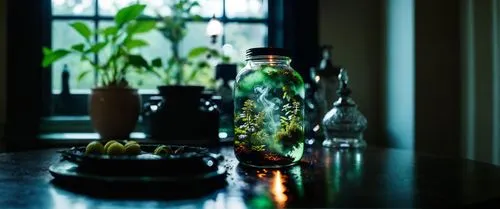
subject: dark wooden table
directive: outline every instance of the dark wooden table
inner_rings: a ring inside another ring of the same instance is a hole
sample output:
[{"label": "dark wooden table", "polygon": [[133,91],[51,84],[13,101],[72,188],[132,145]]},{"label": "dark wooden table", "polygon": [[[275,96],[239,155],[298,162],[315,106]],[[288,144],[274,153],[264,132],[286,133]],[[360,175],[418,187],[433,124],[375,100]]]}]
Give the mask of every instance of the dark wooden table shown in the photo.
[{"label": "dark wooden table", "polygon": [[0,208],[32,208],[36,209],[51,208],[67,209],[72,208],[186,208],[229,208],[233,209],[244,208],[308,208],[339,208],[368,207],[372,208],[403,207],[435,208],[440,207],[466,207],[475,208],[490,204],[500,205],[497,201],[500,196],[500,168],[492,165],[465,160],[440,158],[431,156],[419,155],[404,150],[370,148],[362,152],[329,150],[320,147],[307,149],[302,164],[283,170],[249,170],[239,166],[230,147],[224,147],[219,150],[226,156],[225,165],[229,169],[228,186],[199,198],[183,200],[137,199],[129,198],[125,199],[107,198],[80,194],[70,189],[60,187],[53,183],[53,179],[47,168],[60,159],[56,149],[0,154]]}]

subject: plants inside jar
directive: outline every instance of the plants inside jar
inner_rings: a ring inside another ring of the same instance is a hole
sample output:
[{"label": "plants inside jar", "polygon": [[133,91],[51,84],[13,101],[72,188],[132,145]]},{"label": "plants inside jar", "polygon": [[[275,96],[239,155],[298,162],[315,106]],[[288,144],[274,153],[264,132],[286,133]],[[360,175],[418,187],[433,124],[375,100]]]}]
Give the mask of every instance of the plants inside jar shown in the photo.
[{"label": "plants inside jar", "polygon": [[[89,110],[93,126],[102,138],[127,138],[136,126],[140,108],[140,98],[135,88],[127,80],[127,75],[134,73],[142,74],[149,73],[156,74],[144,57],[133,50],[149,45],[147,41],[136,37],[136,35],[152,31],[156,26],[156,21],[144,21],[138,20],[146,6],[141,4],[134,4],[119,10],[114,18],[114,24],[103,29],[93,30],[83,22],[74,22],[69,25],[82,37],[83,41],[62,49],[51,49],[44,47],[43,52],[44,56],[42,66],[47,67],[53,63],[69,55],[78,55],[82,61],[90,64],[93,69],[87,69],[77,76],[78,81],[86,76],[98,74],[97,86],[91,90]],[[92,58],[97,54],[101,55],[98,61]],[[93,38],[98,35],[98,42]]]},{"label": "plants inside jar", "polygon": [[289,165],[298,161],[302,156],[304,144],[304,84],[302,79],[299,74],[289,67],[280,67],[280,65],[261,65],[253,64],[251,68],[243,69],[240,73],[235,88],[235,153],[239,160],[245,164],[257,166],[272,166]]}]

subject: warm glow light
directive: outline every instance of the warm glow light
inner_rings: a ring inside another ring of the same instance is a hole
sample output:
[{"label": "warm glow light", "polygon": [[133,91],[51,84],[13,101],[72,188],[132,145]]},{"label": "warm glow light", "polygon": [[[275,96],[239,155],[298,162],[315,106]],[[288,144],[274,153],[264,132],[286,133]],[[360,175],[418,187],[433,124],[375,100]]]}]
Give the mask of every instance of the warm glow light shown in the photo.
[{"label": "warm glow light", "polygon": [[315,76],[315,81],[318,82],[320,81],[320,76]]},{"label": "warm glow light", "polygon": [[207,26],[206,30],[206,34],[209,36],[218,36],[222,34],[223,32],[223,27],[221,22],[215,18],[215,14],[208,23]]},{"label": "warm glow light", "polygon": [[283,208],[285,203],[286,202],[288,198],[285,193],[286,192],[286,188],[284,185],[285,180],[282,176],[280,171],[275,171],[277,172],[274,172],[273,184],[271,189],[272,189],[271,193],[273,194],[275,200],[281,208]]}]

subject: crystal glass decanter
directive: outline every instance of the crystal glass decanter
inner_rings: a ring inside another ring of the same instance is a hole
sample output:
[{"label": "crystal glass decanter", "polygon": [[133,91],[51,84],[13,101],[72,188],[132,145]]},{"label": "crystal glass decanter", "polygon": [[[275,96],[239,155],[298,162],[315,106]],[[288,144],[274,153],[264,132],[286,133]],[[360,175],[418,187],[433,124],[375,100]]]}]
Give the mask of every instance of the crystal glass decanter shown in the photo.
[{"label": "crystal glass decanter", "polygon": [[339,81],[339,89],[337,90],[338,100],[334,102],[332,109],[326,113],[322,121],[324,130],[325,138],[322,144],[326,147],[353,148],[362,148],[366,146],[366,142],[363,138],[363,133],[367,126],[367,121],[363,114],[358,109],[356,104],[350,97],[351,91],[348,86],[348,76],[345,69],[341,69],[338,77]]}]

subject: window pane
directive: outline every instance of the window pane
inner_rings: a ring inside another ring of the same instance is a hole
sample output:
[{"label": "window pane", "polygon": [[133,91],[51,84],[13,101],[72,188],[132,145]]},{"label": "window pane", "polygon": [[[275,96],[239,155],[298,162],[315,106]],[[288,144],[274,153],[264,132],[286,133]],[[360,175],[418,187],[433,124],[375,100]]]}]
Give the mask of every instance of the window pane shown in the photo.
[{"label": "window pane", "polygon": [[[170,5],[173,3],[177,2],[177,0],[140,0],[139,2],[148,5],[144,12],[145,15],[150,16],[155,16],[159,13],[166,16],[171,14]],[[217,16],[222,16],[222,0],[199,0],[201,7],[193,9],[193,13],[202,15],[203,16],[210,17],[215,14]],[[119,9],[131,4],[137,2],[137,0],[99,0],[99,14],[106,16],[114,15]]]},{"label": "window pane", "polygon": [[[206,35],[205,31],[207,26],[206,22],[202,23],[188,23],[187,27],[188,29],[188,33],[184,40],[181,44],[180,48],[181,52],[180,52],[182,56],[187,56],[190,50],[197,47],[215,47],[220,48],[221,43],[220,42],[220,37],[215,46],[210,43],[211,39]],[[214,85],[215,69],[216,60],[212,60],[215,62],[210,62],[213,67],[205,68],[198,71],[197,76],[193,79],[191,84],[198,85],[202,85],[210,89]],[[185,73],[190,74],[188,73],[195,69],[186,69]]]},{"label": "window pane", "polygon": [[268,9],[268,4],[267,0],[226,0],[226,15],[231,18],[232,17],[244,17],[263,18],[267,17]]},{"label": "window pane", "polygon": [[193,9],[193,12],[202,16],[207,17],[211,17],[214,15],[217,17],[221,17],[222,15],[223,8],[223,4],[222,0],[199,0],[198,2],[200,3],[200,7]]},{"label": "window pane", "polygon": [[[141,54],[146,60],[150,61],[155,58],[160,57],[165,64],[172,55],[171,44],[159,31],[151,31],[153,32],[138,35],[136,38],[146,40],[149,44],[149,46],[135,50],[136,52]],[[210,46],[210,38],[205,35],[205,31],[207,23],[203,22],[204,23],[188,23],[188,33],[180,45],[180,54],[185,57],[192,48],[203,46]],[[150,74],[145,75],[131,74],[128,77],[129,82],[135,85],[141,89],[156,89],[157,85],[162,85],[161,81],[156,77]],[[210,79],[213,78],[213,68],[209,71],[204,71],[199,73],[195,82],[202,85],[209,85]],[[109,48],[100,55],[100,59],[103,60],[109,56]],[[112,24],[108,21],[101,21],[98,26],[103,28]],[[220,47],[220,42],[216,45]],[[139,86],[135,84],[143,84]]]},{"label": "window pane", "polygon": [[95,0],[52,0],[52,11],[53,15],[94,15],[95,5]]},{"label": "window pane", "polygon": [[[188,31],[186,36],[181,44],[180,49],[180,51],[181,55],[186,56],[191,49],[196,47],[205,46],[210,46],[210,37],[207,36],[205,32],[207,25],[208,24],[204,22],[202,23],[188,23],[187,25],[187,29]],[[167,52],[170,53],[170,51]]]},{"label": "window pane", "polygon": [[262,47],[267,45],[267,27],[265,24],[237,23],[229,23],[225,25],[226,45],[223,47],[226,54],[232,57],[232,61],[241,62],[245,61],[245,51],[250,48],[257,47]]},{"label": "window pane", "polygon": [[[77,55],[72,55],[65,58],[57,62],[52,65],[52,90],[56,93],[60,92],[61,88],[61,75],[64,65],[67,64],[70,73],[70,77],[69,82],[71,90],[76,90],[83,89],[87,90],[91,88],[94,84],[94,80],[92,74],[89,75],[79,82],[77,82],[77,78],[80,73],[87,70],[92,69],[91,65],[87,63],[82,63]],[[79,43],[83,42],[83,38],[68,25],[72,22],[70,21],[53,21],[52,26],[52,49],[64,48],[68,48],[73,45]],[[90,22],[87,22],[90,28],[95,26]],[[73,91],[73,93],[77,91]]]}]

